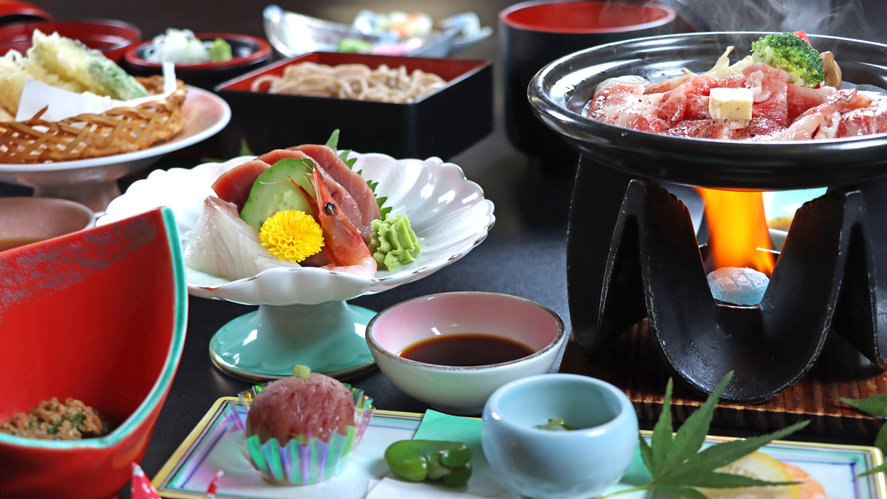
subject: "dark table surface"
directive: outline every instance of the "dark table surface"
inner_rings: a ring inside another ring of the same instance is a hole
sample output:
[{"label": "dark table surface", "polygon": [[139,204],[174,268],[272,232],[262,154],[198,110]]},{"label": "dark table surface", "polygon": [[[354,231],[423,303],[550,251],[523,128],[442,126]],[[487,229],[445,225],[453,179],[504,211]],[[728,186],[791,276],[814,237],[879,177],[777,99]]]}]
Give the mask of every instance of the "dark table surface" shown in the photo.
[{"label": "dark table surface", "polygon": [[[462,167],[467,177],[484,187],[486,197],[494,202],[497,221],[488,238],[461,260],[421,280],[383,293],[357,298],[350,302],[376,311],[417,296],[448,291],[473,290],[514,294],[540,303],[556,311],[570,330],[566,280],[567,223],[572,183],[570,176],[553,174],[509,145],[503,125],[501,75],[496,71],[495,132],[450,160]],[[207,351],[212,335],[230,320],[257,308],[190,297],[186,344],[176,376],[141,466],[152,478],[218,397],[232,396],[249,385],[220,372],[211,362]],[[196,31],[232,32],[264,37],[261,14],[266,2],[156,0],[152,2],[89,0],[38,0],[34,3],[60,20],[95,17],[124,20],[139,26],[146,40],[170,27],[187,28]],[[283,9],[346,23],[362,9],[424,11],[437,19],[468,10],[477,12],[483,25],[496,27],[498,12],[513,2],[509,0],[454,0],[447,2],[392,0],[327,0],[323,2],[279,1]],[[349,380],[372,395],[380,409],[423,413],[427,406],[396,389],[381,372],[376,370]],[[217,143],[210,141],[166,157],[147,170],[194,166]],[[497,33],[490,40],[458,57],[499,61]],[[0,196],[30,195],[30,189],[0,183]],[[145,170],[120,180],[121,190],[146,174]],[[875,27],[865,37],[884,40],[883,28]],[[883,9],[883,0],[865,2],[865,9]],[[120,497],[129,497],[128,488]]]}]

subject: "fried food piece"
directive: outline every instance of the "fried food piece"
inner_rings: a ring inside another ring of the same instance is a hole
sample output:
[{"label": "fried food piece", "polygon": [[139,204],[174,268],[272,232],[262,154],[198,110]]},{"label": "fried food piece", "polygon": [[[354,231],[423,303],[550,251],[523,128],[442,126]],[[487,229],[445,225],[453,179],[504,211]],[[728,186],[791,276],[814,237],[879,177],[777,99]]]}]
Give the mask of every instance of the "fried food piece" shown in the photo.
[{"label": "fried food piece", "polygon": [[7,54],[0,59],[0,105],[7,114],[14,115],[17,111],[23,86],[29,75],[16,61],[17,58],[21,58],[21,54],[14,50],[10,50]]},{"label": "fried food piece", "polygon": [[4,122],[13,119],[17,112],[23,87],[28,78],[56,87],[79,93],[86,89],[80,84],[64,80],[57,75],[47,72],[43,67],[14,50],[11,50],[0,59],[0,104],[5,112],[0,117]]},{"label": "fried food piece", "polygon": [[28,58],[33,60],[48,71],[57,75],[62,79],[77,82],[89,91],[102,96],[108,95],[115,99],[126,100],[147,96],[147,90],[112,61],[104,57],[100,52],[91,50],[74,40],[56,34],[46,35],[35,29],[32,41],[33,45],[28,51]]}]

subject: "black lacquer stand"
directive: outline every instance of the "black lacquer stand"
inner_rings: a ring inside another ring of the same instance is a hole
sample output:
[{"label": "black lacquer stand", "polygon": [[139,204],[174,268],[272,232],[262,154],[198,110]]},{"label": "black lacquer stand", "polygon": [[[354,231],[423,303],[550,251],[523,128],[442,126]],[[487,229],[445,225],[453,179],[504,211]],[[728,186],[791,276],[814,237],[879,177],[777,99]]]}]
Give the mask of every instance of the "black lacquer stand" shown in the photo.
[{"label": "black lacquer stand", "polygon": [[590,354],[646,316],[666,363],[678,376],[699,392],[709,393],[728,371],[734,371],[733,381],[722,398],[735,402],[760,403],[798,381],[812,366],[821,351],[831,326],[874,363],[887,369],[887,265],[887,195],[887,177],[855,185],[831,188],[827,194],[804,205],[796,214],[765,295],[759,306],[732,306],[716,302],[710,292],[699,247],[687,208],[672,194],[652,180],[623,173],[583,156],[576,175],[570,218],[567,262],[570,311],[575,336],[582,350]]}]

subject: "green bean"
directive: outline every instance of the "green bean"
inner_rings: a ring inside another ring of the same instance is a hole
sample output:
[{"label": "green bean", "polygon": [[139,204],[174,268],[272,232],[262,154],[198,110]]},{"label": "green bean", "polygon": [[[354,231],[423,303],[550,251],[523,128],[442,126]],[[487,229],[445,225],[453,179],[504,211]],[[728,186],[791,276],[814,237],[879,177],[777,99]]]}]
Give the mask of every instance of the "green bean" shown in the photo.
[{"label": "green bean", "polygon": [[420,482],[426,480],[437,480],[449,486],[458,486],[465,485],[471,476],[471,466],[469,462],[472,456],[471,449],[463,443],[457,442],[420,440],[404,440],[393,443],[386,449],[385,460],[391,470],[397,477],[410,482]]}]

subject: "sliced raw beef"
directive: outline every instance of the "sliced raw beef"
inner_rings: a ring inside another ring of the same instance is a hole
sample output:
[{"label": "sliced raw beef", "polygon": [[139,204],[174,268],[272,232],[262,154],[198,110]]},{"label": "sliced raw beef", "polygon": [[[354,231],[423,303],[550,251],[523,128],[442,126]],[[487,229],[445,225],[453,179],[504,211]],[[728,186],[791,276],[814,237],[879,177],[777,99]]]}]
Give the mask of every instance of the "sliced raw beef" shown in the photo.
[{"label": "sliced raw beef", "polygon": [[[871,98],[852,89],[838,91],[828,98],[825,103],[810,109],[804,113],[789,126],[785,131],[773,138],[777,140],[804,140],[829,138],[829,130],[836,128],[839,122],[841,113],[867,107],[873,102]],[[817,136],[821,126],[826,126],[825,130]]]},{"label": "sliced raw beef", "polygon": [[863,109],[859,109],[847,112],[842,115],[836,133],[835,137],[848,137],[887,132],[887,96],[880,94],[869,94],[865,94],[873,99],[873,104]]},{"label": "sliced raw beef", "polygon": [[685,120],[701,120],[710,119],[708,108],[708,96],[713,85],[717,85],[717,79],[713,77],[692,75],[675,89],[665,93],[660,104],[658,117],[671,125],[677,124]]},{"label": "sliced raw beef", "polygon": [[597,87],[587,114],[591,118],[611,124],[637,130],[658,133],[665,132],[670,124],[658,117],[658,107],[661,102],[663,94],[644,95],[646,80],[639,78],[614,78],[603,82]]},{"label": "sliced raw beef", "polygon": [[836,89],[832,87],[822,87],[817,89],[797,86],[792,84],[788,84],[787,91],[787,105],[788,115],[787,120],[789,124],[793,123],[798,117],[808,110],[824,103],[828,97],[835,93]]},{"label": "sliced raw beef", "polygon": [[787,95],[788,91],[788,73],[781,69],[772,67],[762,63],[756,63],[744,69],[743,74],[746,78],[745,86],[752,89],[753,95],[752,117],[764,117],[784,126],[788,125]]}]

